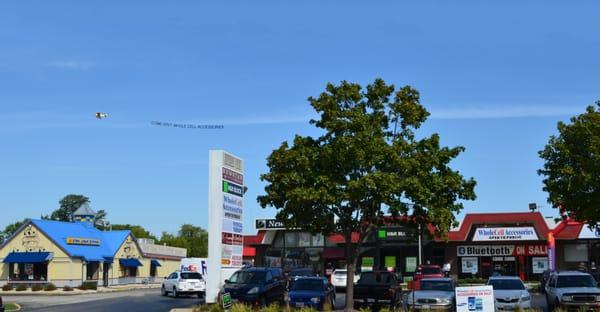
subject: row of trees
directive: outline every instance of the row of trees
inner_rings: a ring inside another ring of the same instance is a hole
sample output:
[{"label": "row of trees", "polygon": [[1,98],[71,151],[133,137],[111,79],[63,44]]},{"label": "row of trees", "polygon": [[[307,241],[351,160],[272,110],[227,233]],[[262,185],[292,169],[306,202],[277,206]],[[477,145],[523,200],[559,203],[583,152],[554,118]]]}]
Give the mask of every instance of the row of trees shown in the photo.
[{"label": "row of trees", "polygon": [[[94,221],[94,225],[101,230],[130,230],[136,238],[147,238],[154,239],[157,244],[165,244],[169,246],[185,248],[187,249],[189,257],[207,257],[208,243],[208,233],[200,227],[189,224],[185,224],[181,225],[179,231],[175,233],[162,232],[159,238],[140,225],[128,224],[110,224],[106,222],[107,214],[105,210],[99,210]],[[73,214],[81,205],[90,203],[89,198],[83,195],[70,194],[59,200],[59,207],[48,215],[42,215],[42,219],[68,222],[72,221]],[[27,220],[23,220],[7,225],[0,234],[0,242],[10,237]]]}]

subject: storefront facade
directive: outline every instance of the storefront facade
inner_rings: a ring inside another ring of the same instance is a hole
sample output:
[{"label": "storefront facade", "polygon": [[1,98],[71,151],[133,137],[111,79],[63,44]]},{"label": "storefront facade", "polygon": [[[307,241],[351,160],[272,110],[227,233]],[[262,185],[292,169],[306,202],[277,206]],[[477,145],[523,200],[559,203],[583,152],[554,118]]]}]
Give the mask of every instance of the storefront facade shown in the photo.
[{"label": "storefront facade", "polygon": [[52,283],[59,287],[66,286],[76,287],[85,282],[94,282],[101,286],[136,283],[150,282],[152,267],[155,267],[154,272],[157,277],[163,277],[178,268],[181,257],[174,257],[159,254],[146,257],[135,237],[128,231],[99,231],[88,221],[72,222],[64,222],[45,220],[28,220],[5,242],[0,247],[0,284],[37,284]]}]

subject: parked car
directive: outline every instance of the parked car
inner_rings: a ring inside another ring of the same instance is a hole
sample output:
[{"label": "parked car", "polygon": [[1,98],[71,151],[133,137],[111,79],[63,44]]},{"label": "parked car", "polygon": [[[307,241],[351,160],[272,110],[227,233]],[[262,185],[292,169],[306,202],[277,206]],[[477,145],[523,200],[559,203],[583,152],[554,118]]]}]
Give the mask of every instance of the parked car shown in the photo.
[{"label": "parked car", "polygon": [[413,277],[413,281],[411,284],[413,289],[419,289],[419,281],[426,278],[443,278],[445,277],[440,266],[438,265],[432,265],[426,264],[428,265],[419,265],[416,269]]},{"label": "parked car", "polygon": [[550,275],[554,272],[556,272],[553,270],[545,270],[540,277],[540,291],[543,293],[545,293],[545,287],[549,279]]},{"label": "parked car", "polygon": [[377,306],[385,304],[394,307],[400,305],[402,296],[402,291],[400,283],[394,274],[387,271],[374,271],[372,272],[363,272],[354,287],[354,302],[356,307],[372,305]]},{"label": "parked car", "polygon": [[585,310],[596,309],[600,304],[600,288],[598,288],[598,284],[592,276],[588,273],[576,271],[562,271],[552,273],[546,285],[546,296],[549,308],[553,309],[560,308],[567,310]]},{"label": "parked car", "polygon": [[425,278],[420,280],[420,288],[413,290],[406,295],[405,303],[404,306],[405,310],[411,309],[420,310],[441,310],[450,311],[454,309],[455,305],[455,284],[453,280],[449,278]]},{"label": "parked car", "polygon": [[296,280],[301,277],[306,277],[317,276],[311,268],[296,268],[291,270],[290,271],[287,275],[287,289],[291,289],[291,288]]},{"label": "parked car", "polygon": [[288,298],[287,299],[291,307],[299,308],[310,307],[320,310],[324,309],[325,305],[329,305],[332,310],[335,304],[335,289],[325,277],[299,277],[294,283],[288,294]]},{"label": "parked car", "polygon": [[498,276],[498,277],[489,277],[487,284],[493,287],[494,291],[495,309],[497,311],[508,311],[530,309],[531,307],[531,295],[520,278],[515,276]]},{"label": "parked car", "polygon": [[283,303],[286,289],[286,282],[283,276],[280,268],[251,267],[253,268],[244,269],[236,271],[229,279],[225,280],[225,284],[220,291],[223,293],[229,293],[234,302],[238,301],[254,305],[265,306],[274,302]]},{"label": "parked car", "polygon": [[204,296],[206,288],[206,284],[201,274],[197,272],[185,272],[177,271],[172,273],[167,277],[163,280],[161,288],[161,294],[166,297],[170,292],[174,297],[178,297],[182,295],[196,294],[199,298]]},{"label": "parked car", "polygon": [[[337,289],[345,289],[346,287],[347,275],[347,270],[345,269],[338,269],[333,272],[331,280],[332,285]],[[354,279],[354,284],[356,284],[360,277],[359,273],[355,272]]]}]

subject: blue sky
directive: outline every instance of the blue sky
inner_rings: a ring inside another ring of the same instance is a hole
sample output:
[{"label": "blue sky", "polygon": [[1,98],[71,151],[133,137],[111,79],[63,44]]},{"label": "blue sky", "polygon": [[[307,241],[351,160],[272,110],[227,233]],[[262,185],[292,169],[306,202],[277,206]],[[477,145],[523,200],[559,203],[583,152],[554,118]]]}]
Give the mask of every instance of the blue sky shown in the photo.
[{"label": "blue sky", "polygon": [[[224,149],[245,158],[247,171],[246,232],[253,232],[252,219],[271,216],[273,211],[260,209],[254,198],[263,191],[258,175],[266,171],[265,157],[282,142],[297,134],[317,134],[307,121],[314,116],[305,98],[320,94],[326,83],[347,80],[365,84],[379,77],[398,86],[409,84],[418,89],[432,116],[420,133],[440,132],[444,144],[466,146],[466,151],[452,164],[466,176],[476,178],[478,200],[465,203],[465,212],[498,211],[525,211],[529,202],[541,203],[544,214],[552,215],[536,171],[543,164],[536,154],[556,130],[556,122],[578,113],[600,98],[600,23],[598,2],[502,1],[376,1],[142,1],[17,1],[0,3],[0,196],[0,227],[25,217],[38,217],[55,209],[61,196],[75,192],[91,197],[93,209],[106,209],[112,223],[138,223],[157,233],[176,230],[183,221],[207,226],[207,162],[209,149]],[[187,123],[225,124],[225,129],[199,130],[151,126],[153,120]],[[108,119],[95,120],[93,114],[98,111],[109,113]]]}]

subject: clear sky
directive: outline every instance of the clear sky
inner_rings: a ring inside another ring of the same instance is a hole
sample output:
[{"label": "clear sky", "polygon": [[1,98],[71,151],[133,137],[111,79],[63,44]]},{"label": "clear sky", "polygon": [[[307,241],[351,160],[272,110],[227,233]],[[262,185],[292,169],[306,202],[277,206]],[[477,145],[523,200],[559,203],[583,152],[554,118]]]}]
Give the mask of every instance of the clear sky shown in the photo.
[{"label": "clear sky", "polygon": [[[379,77],[398,86],[409,84],[422,92],[422,102],[433,114],[420,134],[439,132],[445,145],[465,145],[466,151],[452,164],[465,175],[476,179],[478,200],[465,203],[465,212],[526,211],[528,202],[538,202],[545,214],[551,215],[537,170],[543,164],[536,154],[556,131],[556,123],[582,111],[600,97],[600,1],[553,2],[549,1],[213,1],[143,1],[2,1],[0,9],[0,227],[17,220],[50,213],[66,193],[87,194],[94,209],[104,209],[113,223],[139,223],[154,232],[175,231],[184,222],[207,226],[207,162],[209,149],[225,149],[246,159],[246,233],[254,232],[252,219],[274,215],[256,205],[256,197],[263,189],[258,175],[266,171],[265,157],[282,142],[297,134],[316,134],[307,121],[314,116],[305,98],[319,94],[327,82],[352,81],[365,84]],[[150,124],[152,120],[185,123],[224,124],[224,129],[206,130],[159,127]],[[95,120],[94,112],[108,112],[108,119]]]}]

